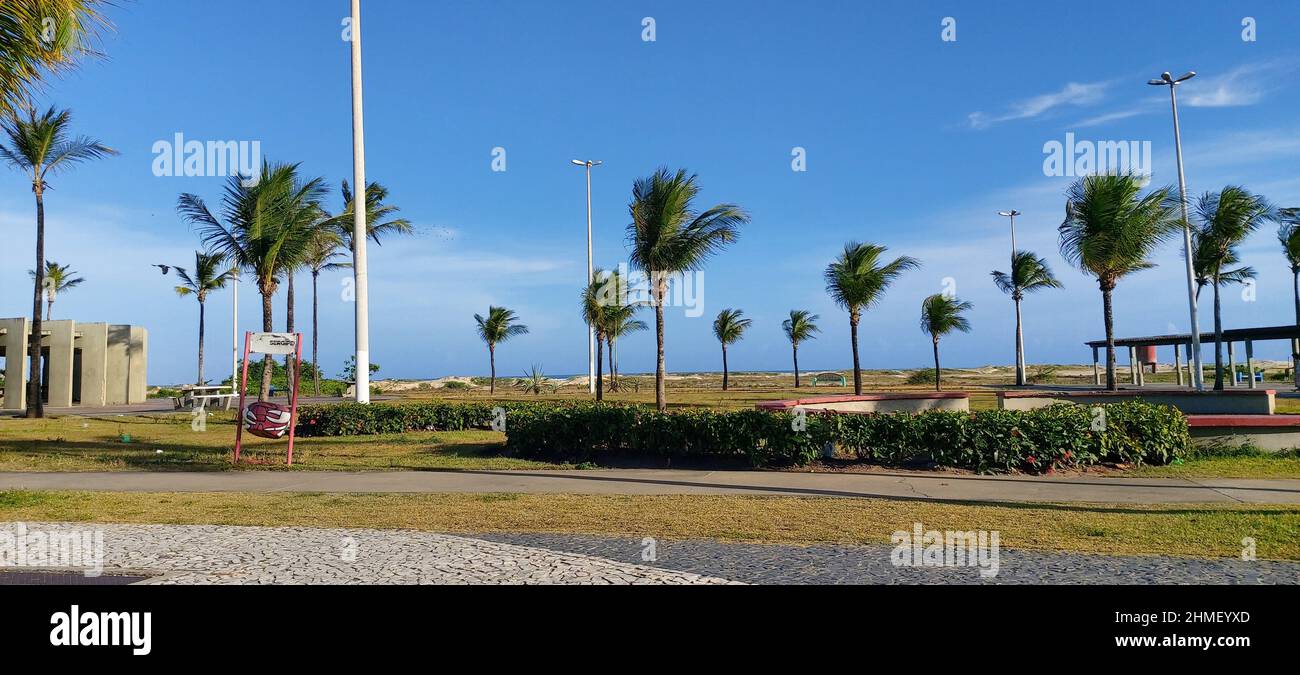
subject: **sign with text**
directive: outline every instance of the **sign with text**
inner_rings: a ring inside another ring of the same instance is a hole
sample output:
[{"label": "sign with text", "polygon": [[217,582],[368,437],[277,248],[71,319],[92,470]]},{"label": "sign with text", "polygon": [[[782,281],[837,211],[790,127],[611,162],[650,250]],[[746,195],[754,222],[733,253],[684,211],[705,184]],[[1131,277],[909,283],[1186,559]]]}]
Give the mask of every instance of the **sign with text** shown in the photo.
[{"label": "sign with text", "polygon": [[253,353],[291,355],[297,351],[298,341],[296,334],[288,333],[251,333],[249,351]]}]

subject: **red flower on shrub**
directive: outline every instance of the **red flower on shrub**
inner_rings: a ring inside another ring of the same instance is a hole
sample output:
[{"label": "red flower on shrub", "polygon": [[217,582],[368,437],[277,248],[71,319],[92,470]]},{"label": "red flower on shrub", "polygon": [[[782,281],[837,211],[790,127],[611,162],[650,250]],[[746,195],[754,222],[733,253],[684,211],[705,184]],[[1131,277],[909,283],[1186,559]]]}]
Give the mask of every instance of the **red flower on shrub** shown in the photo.
[{"label": "red flower on shrub", "polygon": [[1031,455],[1026,458],[1027,462],[1032,465],[1036,465],[1036,461],[1037,461],[1035,457]]}]

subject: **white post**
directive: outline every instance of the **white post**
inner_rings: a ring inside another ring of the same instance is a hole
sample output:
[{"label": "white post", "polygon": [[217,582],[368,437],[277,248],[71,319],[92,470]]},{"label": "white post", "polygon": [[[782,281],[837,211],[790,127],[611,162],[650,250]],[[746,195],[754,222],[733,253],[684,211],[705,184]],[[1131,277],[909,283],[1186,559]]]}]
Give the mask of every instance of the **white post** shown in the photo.
[{"label": "white post", "polygon": [[1245,341],[1247,374],[1248,378],[1248,388],[1253,389],[1257,388],[1253,364],[1253,343],[1250,339]]},{"label": "white post", "polygon": [[354,215],[353,244],[355,289],[355,401],[359,403],[370,403],[368,332],[368,279],[366,249],[368,231],[366,221],[367,188],[365,169],[362,81],[362,61],[360,0],[351,0],[351,78],[353,129],[354,172],[353,191]]},{"label": "white post", "polygon": [[1174,368],[1176,373],[1177,383],[1178,386],[1183,386],[1184,382],[1183,369],[1181,357],[1181,346],[1177,343],[1173,344],[1174,354]]},{"label": "white post", "polygon": [[239,278],[238,269],[236,266],[233,277],[232,328],[232,392],[237,393],[236,389],[239,385],[239,349],[238,300]]},{"label": "white post", "polygon": [[[587,198],[587,246],[588,280],[589,285],[594,282],[594,274],[592,244],[592,218],[591,195],[591,161],[587,161],[586,166]],[[589,367],[589,393],[594,395],[596,391],[595,372],[595,331],[594,326],[589,326],[589,341],[588,345]]]},{"label": "white post", "polygon": [[1171,103],[1173,114],[1177,165],[1183,226],[1184,246],[1189,304],[1192,345],[1189,362],[1194,364],[1193,383],[1196,389],[1201,392],[1204,388],[1198,310],[1195,292],[1196,286],[1192,252],[1192,247],[1182,155],[1180,129],[1175,89],[1176,84],[1170,84]]},{"label": "white post", "polygon": [[1232,387],[1236,387],[1237,386],[1236,376],[1234,346],[1232,341],[1226,341],[1228,358],[1228,371],[1227,373],[1228,381],[1225,386]]}]

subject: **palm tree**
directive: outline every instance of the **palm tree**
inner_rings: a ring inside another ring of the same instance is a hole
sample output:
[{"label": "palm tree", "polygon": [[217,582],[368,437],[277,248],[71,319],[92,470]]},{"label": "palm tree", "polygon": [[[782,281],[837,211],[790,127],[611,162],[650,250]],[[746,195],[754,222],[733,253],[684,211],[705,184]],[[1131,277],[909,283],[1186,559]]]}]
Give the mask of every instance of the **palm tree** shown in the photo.
[{"label": "palm tree", "polygon": [[659,411],[666,410],[663,307],[669,276],[697,270],[710,256],[737,239],[740,226],[749,221],[749,216],[739,206],[724,203],[715,205],[701,212],[695,210],[693,203],[700,190],[696,175],[660,168],[653,175],[635,181],[629,208],[632,221],[627,228],[628,240],[632,248],[630,259],[632,265],[650,276],[652,302],[655,312],[657,350],[656,369],[656,406]]},{"label": "palm tree", "polygon": [[1240,262],[1237,246],[1265,222],[1275,218],[1273,208],[1263,197],[1253,194],[1238,186],[1228,186],[1218,193],[1207,192],[1200,197],[1195,209],[1196,226],[1193,230],[1193,264],[1199,285],[1211,284],[1214,294],[1215,357],[1215,391],[1224,389],[1222,347],[1223,337],[1220,296],[1220,286],[1233,283],[1243,283],[1255,277],[1255,271],[1249,267],[1225,269]]},{"label": "palm tree", "polygon": [[[235,266],[249,271],[262,297],[263,331],[273,332],[273,296],[285,274],[302,264],[316,235],[315,223],[319,222],[320,214],[319,204],[326,193],[320,178],[300,179],[297,164],[269,164],[264,161],[258,182],[254,184],[239,175],[228,178],[222,205],[224,223],[215,216],[201,198],[192,194],[182,194],[178,200],[177,213],[198,228],[200,236],[210,252],[228,258]],[[269,397],[272,375],[272,358],[268,354],[264,359],[259,399],[265,402]]]},{"label": "palm tree", "polygon": [[[70,267],[61,265],[52,261],[46,261],[45,280],[46,309],[45,316],[46,321],[51,320],[52,306],[58,294],[75,287],[84,282],[84,278],[72,277],[76,272],[71,271]],[[29,274],[34,280],[36,277],[36,270],[29,270]]]},{"label": "palm tree", "polygon": [[[1286,208],[1278,210],[1278,218],[1280,222],[1278,233],[1278,239],[1293,275],[1293,297],[1295,306],[1296,326],[1300,331],[1300,208]],[[1297,389],[1300,389],[1300,353],[1293,353],[1292,357]]]},{"label": "palm tree", "polygon": [[881,264],[886,247],[868,243],[849,242],[845,246],[843,253],[829,265],[824,274],[827,292],[837,304],[849,312],[854,373],[854,383],[855,395],[862,395],[862,384],[858,343],[858,328],[862,312],[878,302],[887,288],[905,271],[919,268],[919,260],[906,256],[901,256],[887,263]]},{"label": "palm tree", "polygon": [[797,352],[800,343],[807,340],[814,339],[816,334],[820,332],[820,328],[815,324],[820,317],[806,310],[791,310],[788,319],[783,321],[782,326],[792,346],[794,369],[795,388],[800,388],[800,375]]},{"label": "palm tree", "polygon": [[[596,267],[591,281],[583,290],[581,297],[581,309],[584,322],[588,324],[595,333],[596,352],[595,357],[595,395],[597,401],[602,401],[604,393],[603,380],[603,349],[608,336],[608,325],[610,317],[607,311],[611,304],[609,297],[612,274]],[[612,281],[616,288],[618,280],[615,276]]]},{"label": "palm tree", "polygon": [[[390,218],[401,209],[396,206],[384,203],[389,194],[389,190],[378,182],[368,182],[366,193],[366,226],[368,238],[378,245],[382,245],[381,237],[393,234],[411,235],[414,231],[411,222],[402,218]],[[342,246],[349,251],[353,250],[355,204],[353,193],[347,179],[341,182],[341,192],[344,204],[343,211],[328,219],[328,224],[336,229],[341,238]]]},{"label": "palm tree", "polygon": [[928,296],[923,302],[920,324],[922,331],[931,335],[935,368],[935,391],[941,391],[941,374],[939,354],[939,343],[941,337],[954,331],[966,333],[970,332],[970,325],[963,313],[973,308],[972,303],[942,294]]},{"label": "palm tree", "polygon": [[192,276],[185,268],[175,267],[176,272],[183,283],[174,288],[179,297],[194,295],[199,303],[198,360],[198,376],[195,384],[201,385],[205,384],[204,371],[205,303],[208,294],[212,291],[224,288],[228,280],[233,277],[235,269],[224,269],[225,260],[222,256],[196,251],[194,272]]},{"label": "palm tree", "polygon": [[1116,391],[1114,331],[1112,293],[1120,279],[1132,273],[1154,267],[1149,259],[1158,246],[1169,238],[1181,225],[1176,202],[1170,199],[1170,188],[1162,187],[1142,196],[1143,178],[1130,174],[1088,175],[1075,182],[1067,192],[1066,217],[1059,229],[1061,254],[1085,274],[1096,278],[1103,298],[1103,310],[1106,335],[1107,389]]},{"label": "palm tree", "polygon": [[36,204],[36,263],[34,269],[33,318],[28,349],[30,362],[27,409],[27,417],[43,417],[44,407],[41,397],[40,356],[40,343],[42,327],[41,305],[46,263],[44,258],[45,238],[44,194],[49,187],[48,178],[79,163],[117,154],[114,150],[91,138],[69,136],[71,112],[50,107],[44,114],[29,109],[26,115],[10,117],[0,124],[8,143],[0,143],[0,158],[29,177]]},{"label": "palm tree", "polygon": [[502,307],[490,306],[487,318],[477,314],[474,315],[479,336],[486,344],[489,350],[491,374],[490,387],[490,393],[495,393],[495,349],[498,344],[516,336],[523,335],[529,332],[527,326],[516,323],[518,318],[513,310]]},{"label": "palm tree", "polygon": [[742,339],[744,332],[752,325],[752,320],[748,318],[743,318],[743,310],[727,308],[721,311],[717,316],[713,324],[713,329],[715,336],[720,342],[722,350],[723,372],[723,379],[722,388],[724,392],[728,390],[729,375],[727,357],[727,345],[735,343]]},{"label": "palm tree", "polygon": [[34,89],[39,87],[46,75],[70,69],[83,56],[96,55],[95,48],[99,35],[111,27],[99,11],[112,3],[108,0],[5,0],[0,6],[0,117],[7,117],[16,110],[25,107]]},{"label": "palm tree", "polygon": [[1016,332],[1015,339],[1016,377],[1016,386],[1024,386],[1026,382],[1021,306],[1025,294],[1048,288],[1061,288],[1062,286],[1044,259],[1029,251],[1017,251],[1013,253],[1011,274],[994,270],[991,274],[997,287],[1012,297],[1015,309]]},{"label": "palm tree", "polygon": [[318,310],[318,282],[320,274],[324,271],[351,268],[353,263],[347,261],[347,257],[342,248],[342,239],[337,230],[326,227],[317,227],[308,248],[304,261],[305,266],[310,270],[312,278],[312,345],[311,360],[313,371],[314,396],[320,396],[320,372],[318,358],[318,339],[319,333]]}]

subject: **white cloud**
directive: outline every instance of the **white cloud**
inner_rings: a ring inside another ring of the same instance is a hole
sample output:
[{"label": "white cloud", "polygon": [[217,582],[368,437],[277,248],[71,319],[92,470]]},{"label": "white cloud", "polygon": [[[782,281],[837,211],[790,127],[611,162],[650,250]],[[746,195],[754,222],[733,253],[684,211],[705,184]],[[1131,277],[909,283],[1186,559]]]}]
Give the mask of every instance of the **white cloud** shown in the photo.
[{"label": "white cloud", "polygon": [[1104,98],[1106,90],[1110,85],[1106,82],[1084,83],[1070,82],[1058,91],[1040,95],[1013,103],[1006,112],[994,115],[979,111],[969,114],[968,119],[971,128],[984,129],[999,123],[1013,120],[1034,118],[1063,106],[1082,106],[1096,104]]}]

